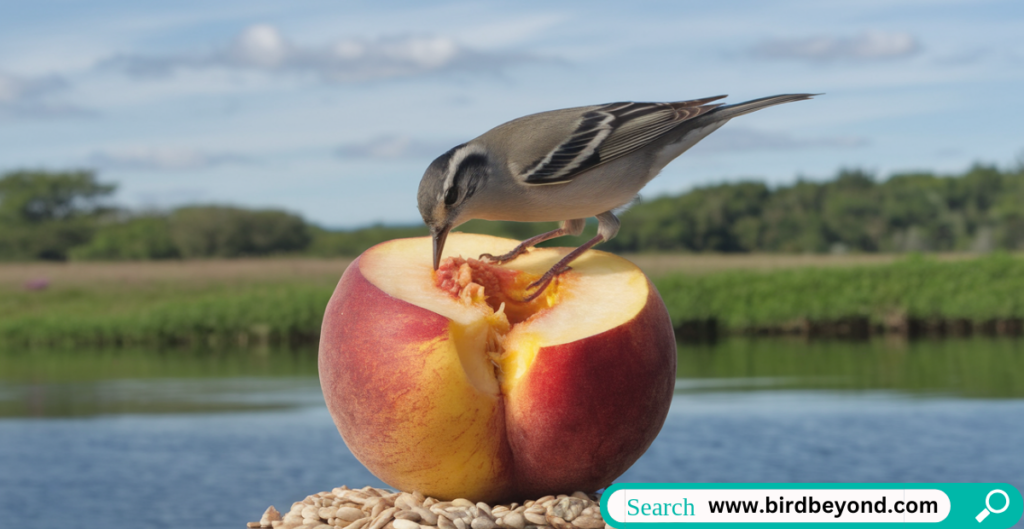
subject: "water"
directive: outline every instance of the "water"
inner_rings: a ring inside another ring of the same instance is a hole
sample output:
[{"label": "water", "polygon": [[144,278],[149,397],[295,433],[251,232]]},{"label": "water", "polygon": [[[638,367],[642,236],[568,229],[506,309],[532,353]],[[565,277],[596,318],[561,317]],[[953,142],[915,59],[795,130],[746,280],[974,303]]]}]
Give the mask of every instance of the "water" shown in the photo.
[{"label": "water", "polygon": [[[0,354],[0,518],[8,526],[45,528],[71,526],[145,528],[183,527],[202,528],[243,527],[272,503],[282,510],[306,495],[343,484],[383,486],[347,452],[323,405],[315,374],[315,358],[309,353],[220,354],[131,352]],[[619,481],[702,482],[803,482],[1004,481],[1024,489],[1024,402],[1021,380],[1024,343],[1002,340],[972,340],[902,344],[731,340],[717,345],[682,348],[677,392],[665,428],[647,453]]]}]

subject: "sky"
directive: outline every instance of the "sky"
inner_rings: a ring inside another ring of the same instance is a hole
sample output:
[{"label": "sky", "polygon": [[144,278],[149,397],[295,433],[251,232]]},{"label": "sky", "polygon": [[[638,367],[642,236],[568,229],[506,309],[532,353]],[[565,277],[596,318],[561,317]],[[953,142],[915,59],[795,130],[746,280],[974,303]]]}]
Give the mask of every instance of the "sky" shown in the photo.
[{"label": "sky", "polygon": [[117,184],[116,202],[132,209],[165,209],[195,203],[286,209],[326,227],[349,228],[378,223],[420,223],[415,197],[420,178],[431,159],[505,121],[543,110],[620,101],[677,101],[727,93],[732,103],[780,93],[811,92],[825,95],[736,118],[668,166],[642,193],[645,198],[723,182],[754,179],[775,185],[830,178],[841,168],[861,168],[883,177],[900,172],[924,170],[953,173],[980,161],[1007,167],[1024,161],[1024,1],[927,0],[542,2],[530,0],[484,2],[193,0],[166,2],[111,0],[3,0],[0,4],[0,173],[18,169],[93,169],[101,181]]}]

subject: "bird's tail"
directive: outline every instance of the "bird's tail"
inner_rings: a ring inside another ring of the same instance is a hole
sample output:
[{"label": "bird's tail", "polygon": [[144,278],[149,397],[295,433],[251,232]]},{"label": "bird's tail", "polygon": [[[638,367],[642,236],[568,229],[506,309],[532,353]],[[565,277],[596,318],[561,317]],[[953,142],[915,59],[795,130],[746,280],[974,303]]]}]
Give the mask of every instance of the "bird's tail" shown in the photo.
[{"label": "bird's tail", "polygon": [[819,94],[783,94],[781,95],[771,96],[731,105],[723,105],[705,114],[709,117],[713,116],[718,120],[727,120],[768,107],[780,104],[809,99]]}]

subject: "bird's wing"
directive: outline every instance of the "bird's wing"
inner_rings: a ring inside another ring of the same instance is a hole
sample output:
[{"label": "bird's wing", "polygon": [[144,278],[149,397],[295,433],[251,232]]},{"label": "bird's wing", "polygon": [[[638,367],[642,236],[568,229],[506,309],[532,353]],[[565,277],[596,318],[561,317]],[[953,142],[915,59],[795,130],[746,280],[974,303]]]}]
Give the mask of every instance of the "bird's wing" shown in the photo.
[{"label": "bird's wing", "polygon": [[607,104],[585,112],[575,130],[552,150],[522,169],[517,176],[520,181],[532,185],[544,185],[566,183],[578,175],[599,165],[621,157],[649,144],[682,123],[716,108],[719,104],[706,104],[726,96],[708,98],[674,103],[642,103],[630,102]]}]

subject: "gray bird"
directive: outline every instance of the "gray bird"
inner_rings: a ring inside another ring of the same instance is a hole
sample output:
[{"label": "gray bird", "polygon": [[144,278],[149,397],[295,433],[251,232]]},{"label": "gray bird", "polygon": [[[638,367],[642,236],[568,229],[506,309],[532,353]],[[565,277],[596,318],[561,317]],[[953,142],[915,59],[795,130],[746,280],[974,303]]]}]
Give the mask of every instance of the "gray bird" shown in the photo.
[{"label": "gray bird", "polygon": [[808,99],[816,94],[784,94],[731,105],[713,102],[726,96],[667,103],[623,102],[550,111],[529,115],[504,123],[468,142],[455,147],[433,161],[423,175],[418,192],[418,208],[433,237],[433,266],[436,271],[449,230],[471,219],[500,220],[528,222],[561,221],[560,228],[525,240],[506,255],[483,254],[480,258],[495,263],[508,262],[542,241],[565,235],[579,235],[584,230],[586,217],[598,218],[598,235],[565,256],[529,288],[536,289],[526,300],[535,299],[557,275],[569,269],[569,264],[592,246],[615,237],[620,223],[612,211],[631,202],[642,188],[671,161],[734,117],[779,104]]}]

